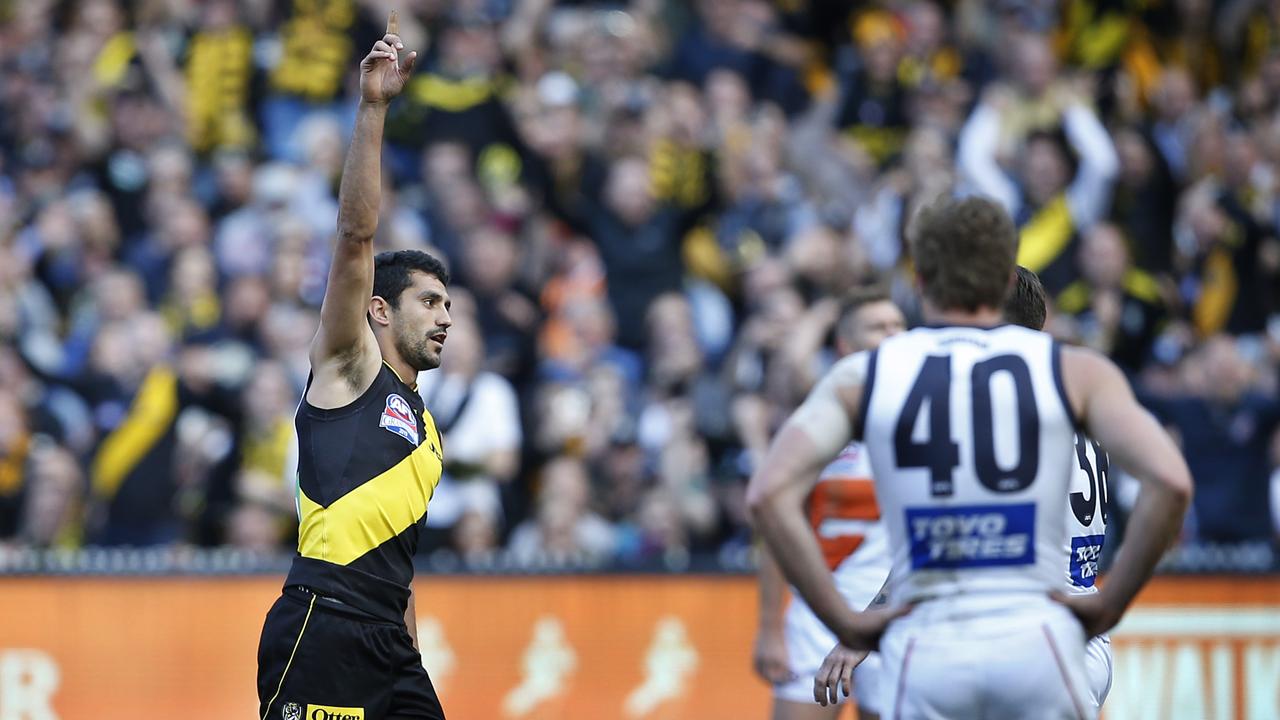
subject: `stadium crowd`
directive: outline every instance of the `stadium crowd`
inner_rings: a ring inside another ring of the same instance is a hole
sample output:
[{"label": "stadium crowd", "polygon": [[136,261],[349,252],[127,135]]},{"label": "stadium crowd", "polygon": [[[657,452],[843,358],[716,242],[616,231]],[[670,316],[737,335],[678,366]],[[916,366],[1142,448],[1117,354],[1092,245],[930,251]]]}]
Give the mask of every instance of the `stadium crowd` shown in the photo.
[{"label": "stadium crowd", "polygon": [[[334,237],[337,184],[355,105],[355,69],[394,3],[407,47],[423,51],[412,83],[391,110],[379,249],[420,248],[439,254],[454,273],[454,318],[441,369],[422,376],[420,389],[445,438],[446,476],[431,505],[428,553],[447,547],[474,561],[504,550],[519,562],[569,558],[630,565],[749,546],[743,486],[777,425],[834,357],[830,333],[850,288],[880,284],[917,317],[904,234],[915,208],[942,193],[987,193],[1008,207],[1022,231],[1019,261],[1041,274],[1053,304],[1054,334],[1108,354],[1135,376],[1144,400],[1182,442],[1198,487],[1186,540],[1276,543],[1280,472],[1280,4],[1255,0],[884,1],[718,0],[605,2],[536,0],[0,0],[0,547],[229,545],[258,550],[291,550],[295,527],[291,435]],[[1114,499],[1122,512],[1128,485],[1117,481]]]}]

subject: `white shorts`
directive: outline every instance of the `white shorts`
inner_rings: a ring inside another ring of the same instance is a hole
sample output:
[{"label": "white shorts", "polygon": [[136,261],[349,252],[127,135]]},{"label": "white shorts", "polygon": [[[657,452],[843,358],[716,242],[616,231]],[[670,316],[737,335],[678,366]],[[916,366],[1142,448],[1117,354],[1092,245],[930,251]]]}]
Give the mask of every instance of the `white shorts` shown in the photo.
[{"label": "white shorts", "polygon": [[942,720],[1083,720],[1096,718],[1097,712],[1090,697],[1083,628],[1067,608],[1042,596],[1026,595],[995,598],[969,596],[924,602],[891,625],[882,640],[881,706],[887,718]]},{"label": "white shorts", "polygon": [[[795,679],[790,682],[774,685],[774,697],[779,700],[797,703],[814,704],[814,679],[824,659],[837,642],[835,637],[801,600],[793,598],[784,617],[784,634],[791,672]],[[853,698],[860,709],[878,714],[878,697],[882,662],[878,653],[871,653],[855,670],[853,676]]]},{"label": "white shorts", "polygon": [[1089,690],[1095,715],[1099,712],[1108,695],[1112,685],[1113,665],[1110,637],[1104,634],[1093,638],[1087,643],[1085,660]]}]

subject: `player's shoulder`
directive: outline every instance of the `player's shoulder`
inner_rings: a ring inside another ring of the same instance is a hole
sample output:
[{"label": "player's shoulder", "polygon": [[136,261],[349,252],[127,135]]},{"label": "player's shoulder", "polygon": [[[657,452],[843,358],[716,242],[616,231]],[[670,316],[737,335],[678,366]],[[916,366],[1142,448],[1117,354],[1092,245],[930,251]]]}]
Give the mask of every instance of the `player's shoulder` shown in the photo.
[{"label": "player's shoulder", "polygon": [[1126,381],[1123,371],[1104,354],[1091,348],[1073,345],[1060,345],[1059,350],[1061,366],[1068,386],[1102,384]]},{"label": "player's shoulder", "polygon": [[836,361],[828,371],[827,376],[830,380],[841,386],[854,385],[860,385],[864,383],[875,360],[875,351],[858,351],[843,357]]}]

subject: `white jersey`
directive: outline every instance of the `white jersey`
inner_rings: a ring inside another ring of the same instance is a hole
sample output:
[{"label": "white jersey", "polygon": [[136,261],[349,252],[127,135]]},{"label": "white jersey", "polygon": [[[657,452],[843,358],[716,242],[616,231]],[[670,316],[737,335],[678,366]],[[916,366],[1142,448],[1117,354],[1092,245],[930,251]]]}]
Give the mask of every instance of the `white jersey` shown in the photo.
[{"label": "white jersey", "polygon": [[889,537],[893,568],[889,595],[895,604],[973,593],[1048,592],[1060,589],[1068,555],[1064,542],[1069,483],[1076,464],[1074,418],[1062,384],[1059,349],[1049,335],[1012,325],[993,328],[955,327],[917,329],[888,339],[868,359],[861,415],[881,512]]},{"label": "white jersey", "polygon": [[838,585],[842,576],[866,570],[882,573],[882,577],[888,573],[887,542],[881,523],[869,458],[863,444],[854,442],[848,445],[821,473],[809,497],[808,515],[829,570],[836,574]]},{"label": "white jersey", "polygon": [[1077,432],[1075,443],[1075,458],[1066,515],[1068,532],[1066,547],[1069,557],[1067,568],[1067,588],[1072,593],[1089,593],[1097,591],[1096,584],[1099,560],[1103,549],[1108,518],[1108,495],[1109,463],[1107,454],[1096,442]]}]

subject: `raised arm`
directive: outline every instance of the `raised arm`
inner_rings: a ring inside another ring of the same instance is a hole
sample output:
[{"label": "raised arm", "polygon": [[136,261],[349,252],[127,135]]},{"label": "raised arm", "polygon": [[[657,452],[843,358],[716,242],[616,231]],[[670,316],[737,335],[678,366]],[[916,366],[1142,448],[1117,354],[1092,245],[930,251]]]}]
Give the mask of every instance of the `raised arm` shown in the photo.
[{"label": "raised arm", "polygon": [[319,407],[344,406],[365,390],[377,372],[381,361],[376,341],[366,317],[373,288],[373,261],[372,240],[377,227],[381,192],[381,149],[384,123],[388,104],[403,88],[416,59],[415,51],[402,55],[404,48],[398,34],[398,19],[394,10],[388,19],[387,32],[360,64],[360,98],[354,131],[340,183],[337,237],[321,312],[320,327],[309,351],[314,377],[308,400]]},{"label": "raised arm", "polygon": [[867,353],[856,353],[837,362],[785,424],[750,481],[747,500],[754,520],[781,570],[818,617],[850,648],[872,649],[892,614],[882,610],[858,613],[849,608],[837,590],[822,557],[818,542],[805,518],[803,504],[823,467],[852,439],[868,363]]},{"label": "raised arm", "polygon": [[964,189],[969,192],[988,196],[998,201],[1010,214],[1015,214],[1021,202],[1020,192],[1017,186],[1002,169],[997,159],[1001,128],[1000,112],[996,106],[1000,101],[998,90],[989,90],[986,97],[975,108],[963,127],[958,140],[957,162]]},{"label": "raised arm", "polygon": [[1089,636],[1099,634],[1115,625],[1177,535],[1192,494],[1192,481],[1181,452],[1153,416],[1138,404],[1124,375],[1114,364],[1096,352],[1079,348],[1063,349],[1063,371],[1070,401],[1089,435],[1104,444],[1111,459],[1139,481],[1142,487],[1111,570],[1099,593],[1074,597],[1066,601],[1080,618]]},{"label": "raised arm", "polygon": [[1110,199],[1114,182],[1119,170],[1118,154],[1106,129],[1092,109],[1080,102],[1072,102],[1063,111],[1063,128],[1072,148],[1081,160],[1075,178],[1065,193],[1074,223],[1083,230],[1089,228],[1104,218],[1109,209]]}]

